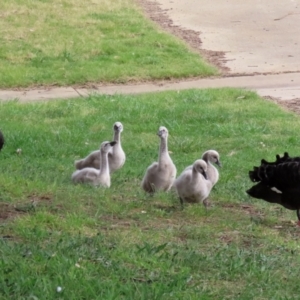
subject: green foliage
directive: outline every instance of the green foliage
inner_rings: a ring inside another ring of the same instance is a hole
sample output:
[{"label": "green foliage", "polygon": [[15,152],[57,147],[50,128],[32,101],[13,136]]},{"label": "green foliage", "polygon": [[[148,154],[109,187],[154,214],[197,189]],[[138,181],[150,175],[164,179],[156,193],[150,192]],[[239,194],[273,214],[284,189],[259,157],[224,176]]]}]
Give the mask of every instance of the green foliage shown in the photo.
[{"label": "green foliage", "polygon": [[59,85],[88,84],[92,82],[112,82],[121,83],[130,81],[174,78],[196,76],[208,76],[217,74],[217,70],[203,61],[197,54],[187,48],[184,43],[160,30],[143,16],[132,0],[112,1],[103,0],[97,1],[87,0],[83,2],[81,0],[27,1],[10,0],[2,2],[0,25],[3,30],[0,39],[0,87],[14,87],[38,85]]},{"label": "green foliage", "polygon": [[[0,195],[0,299],[256,299],[298,299],[299,229],[289,221],[297,219],[295,213],[274,205],[246,197],[245,191],[251,184],[247,172],[263,158],[273,160],[276,154],[288,150],[291,155],[298,155],[300,121],[297,116],[282,110],[275,104],[261,100],[255,93],[234,89],[194,90],[130,96],[97,96],[61,101],[21,104],[15,101],[0,104],[1,129],[7,141],[1,152]],[[223,166],[220,170],[220,179],[210,195],[212,206],[206,210],[202,205],[186,205],[182,211],[176,196],[160,192],[151,197],[144,194],[139,185],[147,166],[157,159],[159,138],[155,134],[161,124],[170,129],[169,150],[179,173],[210,148],[220,153]],[[90,186],[73,185],[71,181],[74,160],[85,156],[91,151],[97,149],[103,140],[110,140],[113,134],[112,127],[115,121],[123,122],[122,144],[127,156],[124,167],[112,175],[111,189],[94,188]],[[62,287],[62,292],[57,292],[57,287]]]}]

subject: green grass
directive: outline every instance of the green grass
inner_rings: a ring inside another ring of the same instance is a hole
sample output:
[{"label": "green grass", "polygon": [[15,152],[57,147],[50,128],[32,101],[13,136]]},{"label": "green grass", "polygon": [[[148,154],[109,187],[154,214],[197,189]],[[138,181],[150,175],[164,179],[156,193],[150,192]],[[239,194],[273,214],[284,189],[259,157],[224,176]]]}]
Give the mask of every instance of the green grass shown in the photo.
[{"label": "green grass", "polygon": [[[23,104],[16,101],[0,104],[1,128],[6,138],[6,144],[0,154],[0,299],[250,299],[298,299],[299,229],[291,222],[296,220],[296,213],[262,201],[248,198],[244,191],[251,185],[247,172],[263,158],[270,160],[287,150],[292,155],[299,155],[299,139],[300,121],[298,116],[287,112],[272,103],[261,100],[255,93],[233,89],[195,90],[131,96],[92,96],[73,100]],[[166,126],[170,131],[169,148],[179,173],[209,149],[216,149],[221,155],[220,179],[210,196],[213,206],[206,211],[202,205],[188,205],[181,211],[178,199],[171,194],[159,193],[149,198],[139,187],[146,167],[157,158],[159,140],[155,133],[160,125]],[[93,188],[89,186],[74,186],[70,180],[75,160],[98,148],[101,142],[112,138],[112,124],[120,120],[124,125],[122,139],[127,158],[124,168],[112,175],[112,185],[110,189]],[[18,148],[23,150],[21,154],[15,153]],[[63,287],[59,294],[56,287]]]},{"label": "green grass", "polygon": [[68,85],[112,82],[117,83],[198,76],[206,77],[217,74],[217,70],[203,61],[199,55],[192,51],[181,41],[162,31],[154,24],[145,18],[133,0],[123,0],[115,1],[101,0],[97,1],[91,0],[84,1],[78,0],[33,1],[3,0],[1,3],[0,22],[1,33],[0,38],[0,88],[23,87],[38,85]]}]

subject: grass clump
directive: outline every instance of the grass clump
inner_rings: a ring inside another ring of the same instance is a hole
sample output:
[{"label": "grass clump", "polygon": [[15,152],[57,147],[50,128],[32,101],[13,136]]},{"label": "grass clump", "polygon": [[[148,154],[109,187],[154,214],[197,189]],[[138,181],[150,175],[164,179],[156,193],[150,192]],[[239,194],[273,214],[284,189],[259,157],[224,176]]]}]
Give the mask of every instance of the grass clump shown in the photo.
[{"label": "grass clump", "polygon": [[113,1],[101,0],[97,1],[89,0],[83,2],[79,0],[31,1],[5,0],[2,4],[0,23],[1,31],[0,41],[1,45],[0,54],[0,87],[23,87],[35,85],[66,85],[85,84],[93,82],[110,82],[121,83],[133,81],[175,78],[195,76],[209,76],[217,73],[216,69],[206,63],[195,53],[187,48],[182,42],[160,30],[143,16],[140,10],[132,0]]},{"label": "grass clump", "polygon": [[[1,153],[0,196],[0,293],[4,299],[41,298],[90,299],[292,299],[298,296],[299,231],[291,221],[296,219],[295,213],[246,196],[245,191],[251,184],[247,172],[263,158],[270,160],[287,150],[292,155],[298,155],[300,121],[298,116],[287,112],[272,103],[261,100],[255,93],[233,89],[197,90],[128,96],[98,96],[62,101],[20,104],[16,101],[1,103],[0,117],[2,129],[7,142]],[[220,152],[223,167],[220,171],[220,179],[210,195],[213,206],[206,211],[202,205],[188,205],[181,211],[178,199],[171,194],[158,193],[152,197],[145,195],[140,187],[144,171],[151,162],[157,159],[159,140],[156,133],[160,125],[166,126],[170,131],[169,148],[179,173],[210,148]],[[111,189],[94,188],[89,186],[74,186],[71,182],[74,160],[84,156],[112,137],[112,127],[115,120],[124,123],[122,139],[127,158],[124,168],[113,174]],[[21,154],[15,153],[18,148],[23,149]],[[57,293],[57,287],[62,287],[62,291]]]}]

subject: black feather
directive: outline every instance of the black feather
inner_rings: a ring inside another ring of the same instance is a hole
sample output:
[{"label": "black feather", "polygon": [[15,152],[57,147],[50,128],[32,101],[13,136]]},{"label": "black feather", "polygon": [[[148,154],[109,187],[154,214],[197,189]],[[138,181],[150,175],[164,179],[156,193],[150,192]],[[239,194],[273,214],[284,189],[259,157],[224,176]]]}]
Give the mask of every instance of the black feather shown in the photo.
[{"label": "black feather", "polygon": [[[276,161],[272,162],[269,162],[264,159],[261,160],[261,165],[257,167],[253,167],[253,170],[249,171],[249,177],[252,182],[258,183],[246,191],[250,196],[259,199],[272,203],[277,203],[288,209],[297,210],[298,219],[300,222],[300,157],[290,157],[286,151],[283,156],[276,154]],[[277,192],[273,190],[276,188]]]},{"label": "black feather", "polygon": [[0,150],[3,148],[5,141],[3,133],[0,131]]}]

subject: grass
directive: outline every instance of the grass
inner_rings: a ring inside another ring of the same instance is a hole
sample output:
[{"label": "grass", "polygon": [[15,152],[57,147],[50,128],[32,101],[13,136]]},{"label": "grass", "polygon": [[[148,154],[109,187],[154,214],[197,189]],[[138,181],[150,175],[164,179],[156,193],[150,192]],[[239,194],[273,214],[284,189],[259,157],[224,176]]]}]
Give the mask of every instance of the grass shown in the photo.
[{"label": "grass", "polygon": [[5,0],[1,2],[0,23],[1,32],[0,39],[0,88],[23,87],[38,85],[69,85],[113,82],[118,83],[159,79],[180,78],[196,76],[204,77],[214,75],[218,73],[216,69],[208,64],[197,54],[186,47],[184,43],[159,29],[156,25],[146,19],[140,9],[133,0],[121,0],[112,2],[107,0],[89,0],[85,1],[77,0],[33,1]]},{"label": "grass", "polygon": [[[298,155],[300,122],[299,117],[283,110],[273,103],[261,100],[255,93],[232,89],[196,90],[130,96],[92,96],[73,100],[23,104],[16,101],[1,104],[0,116],[2,129],[6,138],[6,144],[1,153],[0,194],[0,299],[298,299],[299,229],[290,221],[296,221],[296,214],[278,206],[246,197],[245,190],[252,185],[248,177],[248,171],[263,158],[270,160],[288,150],[291,155]],[[139,187],[145,168],[157,158],[158,147],[157,128],[164,124],[170,131],[169,148],[179,173],[208,149],[216,149],[221,156],[220,180],[209,197],[214,206],[206,211],[202,205],[188,205],[181,211],[178,199],[171,194],[159,193],[151,197],[144,194]],[[111,189],[93,188],[89,186],[74,186],[70,179],[74,160],[99,147],[100,142],[112,138],[112,124],[118,120],[124,124],[122,139],[127,158],[125,166],[113,175]],[[21,155],[16,153],[17,148],[22,149]],[[57,293],[57,287],[63,290]]]}]

